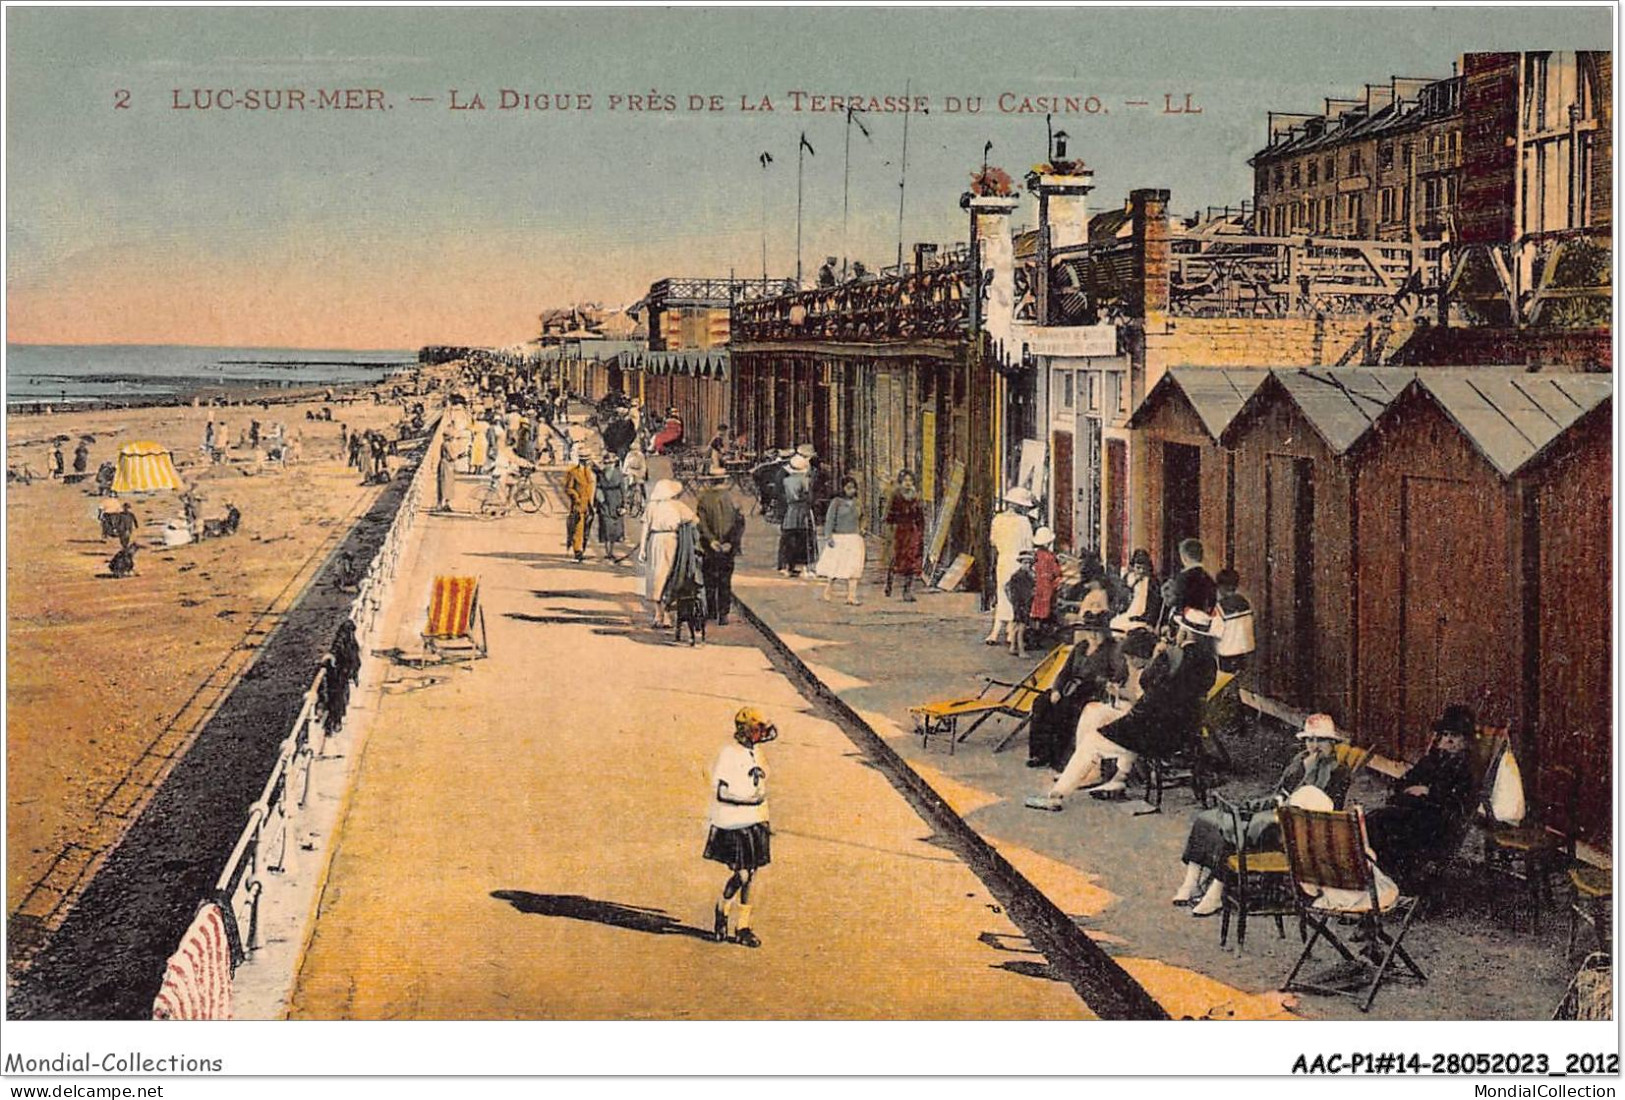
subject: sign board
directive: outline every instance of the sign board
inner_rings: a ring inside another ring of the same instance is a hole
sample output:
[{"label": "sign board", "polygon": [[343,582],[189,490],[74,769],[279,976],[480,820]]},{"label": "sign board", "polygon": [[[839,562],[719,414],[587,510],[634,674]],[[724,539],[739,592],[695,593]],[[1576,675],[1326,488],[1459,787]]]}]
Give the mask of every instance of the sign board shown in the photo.
[{"label": "sign board", "polygon": [[963,490],[966,473],[964,462],[956,460],[953,464],[942,502],[937,514],[927,546],[926,563],[933,566],[942,557],[951,523]]},{"label": "sign board", "polygon": [[1020,338],[1031,355],[1061,357],[1110,357],[1118,354],[1117,337],[1117,326],[1110,324],[1100,324],[1092,326],[1035,327]]},{"label": "sign board", "polygon": [[959,588],[964,582],[974,562],[972,556],[961,553],[955,559],[936,581],[934,587],[943,591],[953,591]]}]

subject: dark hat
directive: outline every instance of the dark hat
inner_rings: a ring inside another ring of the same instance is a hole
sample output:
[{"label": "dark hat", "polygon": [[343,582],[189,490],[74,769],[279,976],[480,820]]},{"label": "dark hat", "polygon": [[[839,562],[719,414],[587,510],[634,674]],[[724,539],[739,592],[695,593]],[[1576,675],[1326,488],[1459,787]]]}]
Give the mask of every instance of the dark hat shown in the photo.
[{"label": "dark hat", "polygon": [[1458,735],[1470,737],[1476,732],[1476,719],[1471,709],[1458,703],[1447,706],[1442,717],[1433,723],[1433,733],[1441,735]]},{"label": "dark hat", "polygon": [[1238,587],[1240,582],[1239,573],[1234,569],[1228,567],[1219,571],[1215,578],[1215,584],[1219,587]]},{"label": "dark hat", "polygon": [[1138,565],[1144,566],[1148,571],[1152,569],[1152,560],[1147,550],[1143,549],[1137,549],[1132,554],[1129,563],[1130,567]]},{"label": "dark hat", "polygon": [[1075,628],[1079,629],[1104,632],[1110,630],[1111,616],[1109,612],[1089,612],[1082,615],[1074,624]]},{"label": "dark hat", "polygon": [[1124,656],[1145,660],[1149,659],[1154,651],[1156,644],[1156,637],[1150,629],[1139,628],[1132,631],[1125,637],[1120,646],[1120,651]]}]

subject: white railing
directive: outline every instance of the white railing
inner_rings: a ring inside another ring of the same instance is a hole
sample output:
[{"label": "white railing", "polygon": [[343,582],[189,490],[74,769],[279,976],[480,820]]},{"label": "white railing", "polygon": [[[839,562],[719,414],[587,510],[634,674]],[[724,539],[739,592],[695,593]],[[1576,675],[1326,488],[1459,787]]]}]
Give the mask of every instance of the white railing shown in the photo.
[{"label": "white railing", "polygon": [[[325,653],[260,796],[249,811],[247,821],[216,884],[215,900],[232,914],[238,933],[238,963],[261,947],[260,905],[269,874],[281,874],[287,865],[290,832],[297,830],[309,795],[311,767],[315,760],[327,756],[329,735],[325,699],[326,678],[335,672],[334,657]],[[382,542],[361,582],[348,617],[356,624],[358,645],[364,654],[376,633],[380,614],[423,498],[424,485],[432,483],[437,474],[441,435],[446,421],[441,417]]]}]

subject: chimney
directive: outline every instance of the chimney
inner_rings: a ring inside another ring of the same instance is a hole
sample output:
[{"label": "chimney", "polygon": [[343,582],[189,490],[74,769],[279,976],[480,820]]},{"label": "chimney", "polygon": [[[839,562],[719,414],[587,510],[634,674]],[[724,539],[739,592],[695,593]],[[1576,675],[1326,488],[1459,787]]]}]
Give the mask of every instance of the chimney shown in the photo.
[{"label": "chimney", "polygon": [[1171,193],[1166,189],[1135,189],[1130,195],[1135,277],[1130,289],[1131,300],[1128,304],[1132,315],[1147,319],[1165,313],[1169,309],[1171,254],[1167,223],[1167,207]]}]

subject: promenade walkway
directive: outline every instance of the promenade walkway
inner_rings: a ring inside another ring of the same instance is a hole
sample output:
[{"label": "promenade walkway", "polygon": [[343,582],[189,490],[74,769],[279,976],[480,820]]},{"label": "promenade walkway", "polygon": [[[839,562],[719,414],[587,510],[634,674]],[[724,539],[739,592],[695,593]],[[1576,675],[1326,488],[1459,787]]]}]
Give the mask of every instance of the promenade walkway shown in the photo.
[{"label": "promenade walkway", "polygon": [[[575,563],[563,552],[563,516],[546,513],[483,521],[464,515],[423,517],[415,567],[398,582],[399,600],[423,602],[434,573],[479,574],[492,655],[464,665],[392,668],[376,707],[287,1014],[302,1019],[1086,1018],[1092,1013],[1067,983],[1053,980],[986,889],[836,725],[820,717],[772,664],[749,625],[714,628],[707,644],[692,649],[648,628],[633,564]],[[700,859],[711,761],[731,732],[732,714],[747,702],[770,714],[782,732],[765,752],[771,771],[774,862],[762,875],[754,927],[764,942],[755,950],[710,941],[711,904],[726,871]],[[401,615],[396,646],[416,651],[420,616]]]}]

